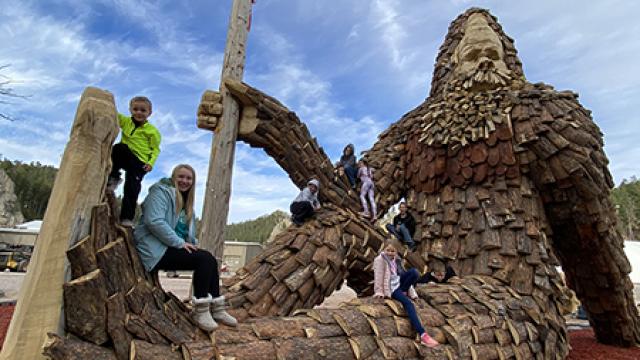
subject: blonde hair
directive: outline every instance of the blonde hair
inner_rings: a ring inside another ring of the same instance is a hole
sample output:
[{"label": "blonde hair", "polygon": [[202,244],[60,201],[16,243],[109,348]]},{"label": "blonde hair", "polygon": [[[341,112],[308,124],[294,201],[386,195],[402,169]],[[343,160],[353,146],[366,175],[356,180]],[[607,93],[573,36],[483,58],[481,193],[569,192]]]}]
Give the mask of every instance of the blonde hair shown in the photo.
[{"label": "blonde hair", "polygon": [[[195,170],[190,165],[186,164],[180,164],[173,168],[171,179],[173,185],[174,185],[176,193],[176,212],[178,215],[183,208],[185,210],[186,216],[187,224],[189,224],[193,216],[193,211],[195,194],[196,176]],[[178,188],[177,183],[177,171],[184,168],[188,170],[192,173],[193,181],[191,188],[188,191],[186,198],[186,203],[184,203],[183,197]]]}]

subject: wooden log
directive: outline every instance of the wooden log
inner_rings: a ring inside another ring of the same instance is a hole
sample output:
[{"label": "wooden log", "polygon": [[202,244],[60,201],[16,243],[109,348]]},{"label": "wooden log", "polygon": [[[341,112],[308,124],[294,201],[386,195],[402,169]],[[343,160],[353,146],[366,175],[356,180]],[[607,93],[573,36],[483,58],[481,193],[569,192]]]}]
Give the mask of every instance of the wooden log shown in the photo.
[{"label": "wooden log", "polygon": [[317,337],[323,338],[326,337],[335,337],[342,336],[346,335],[342,329],[338,324],[314,324],[303,327],[303,329],[306,337],[310,338]]},{"label": "wooden log", "polygon": [[92,246],[95,251],[104,247],[109,241],[110,230],[109,215],[109,207],[107,203],[103,203],[93,207],[91,214],[91,232]]},{"label": "wooden log", "polygon": [[290,256],[287,260],[278,267],[270,271],[272,275],[278,282],[282,281],[289,275],[301,266],[299,264],[294,256]]},{"label": "wooden log", "polygon": [[43,355],[45,355],[49,358],[55,360],[84,360],[88,359],[95,360],[117,360],[117,358],[113,351],[107,348],[98,346],[92,343],[74,339],[68,339],[62,338],[56,334],[52,333],[48,333],[48,340],[43,349]]},{"label": "wooden log", "polygon": [[190,310],[176,298],[172,297],[164,303],[164,312],[169,320],[177,327],[192,338],[198,340],[203,339],[207,339],[210,337],[205,332],[199,329],[195,321],[189,316]]},{"label": "wooden log", "polygon": [[294,360],[307,358],[312,354],[316,354],[317,358],[329,358],[337,360],[349,360],[353,359],[353,353],[350,345],[346,338],[291,338],[284,340],[274,340],[276,351],[275,359],[290,360]]},{"label": "wooden log", "polygon": [[117,293],[107,299],[107,331],[111,339],[118,360],[125,360],[129,359],[129,348],[133,337],[126,330],[125,326],[126,314],[126,307],[123,293]]},{"label": "wooden log", "polygon": [[152,344],[142,340],[133,340],[131,344],[130,355],[130,360],[183,360],[183,357],[179,351],[174,351],[171,346],[156,344]]},{"label": "wooden log", "polygon": [[131,314],[126,314],[125,319],[125,326],[126,330],[137,338],[143,340],[147,341],[153,344],[169,344],[169,341],[163,337],[160,333],[147,324],[143,318],[137,315]]},{"label": "wooden log", "polygon": [[140,256],[135,246],[132,233],[129,229],[127,232],[123,234],[124,243],[125,243],[131,266],[132,266],[134,275],[134,279],[143,279],[148,274],[145,269],[140,258]]},{"label": "wooden log", "polygon": [[65,253],[69,246],[74,244],[89,235],[91,208],[100,202],[103,196],[109,167],[111,146],[118,133],[115,105],[111,94],[105,91],[89,87],[83,92],[71,130],[70,138],[60,164],[34,252],[31,258],[29,269],[22,284],[16,308],[4,342],[0,359],[43,359],[42,350],[42,342],[48,332],[62,332],[61,315],[63,297],[62,293],[65,280]]},{"label": "wooden log", "polygon": [[244,359],[267,360],[277,359],[276,352],[276,344],[270,341],[262,340],[257,340],[249,343],[233,344],[223,344],[217,345],[218,355],[220,359]]},{"label": "wooden log", "polygon": [[154,329],[174,344],[179,345],[192,340],[191,336],[179,328],[175,327],[173,323],[168,319],[164,313],[149,306],[145,306],[142,316],[145,321]]},{"label": "wooden log", "polygon": [[471,345],[470,348],[471,356],[473,360],[494,360],[499,359],[498,348],[493,344],[480,344],[478,345]]},{"label": "wooden log", "polygon": [[308,279],[312,277],[313,271],[317,268],[317,264],[311,264],[306,267],[300,268],[295,271],[284,280],[285,284],[291,292],[295,291],[303,285]]},{"label": "wooden log", "polygon": [[267,276],[260,285],[259,285],[254,289],[246,293],[245,297],[252,303],[259,302],[262,297],[271,289],[272,289],[276,282],[276,280],[271,276]]},{"label": "wooden log", "polygon": [[150,304],[155,305],[152,288],[147,281],[140,278],[133,288],[126,293],[125,298],[127,302],[129,309],[134,313],[139,315],[142,314],[145,305]]},{"label": "wooden log", "polygon": [[259,320],[251,324],[251,328],[258,338],[262,340],[266,340],[276,338],[305,337],[304,327],[316,324],[315,320],[308,318],[286,317],[287,318]]},{"label": "wooden log", "polygon": [[66,253],[70,266],[72,279],[74,279],[91,272],[97,268],[96,258],[91,236],[88,236],[83,239],[71,247]]},{"label": "wooden log", "polygon": [[108,294],[112,295],[118,292],[127,293],[135,284],[135,280],[133,270],[131,266],[127,249],[123,237],[106,245],[96,252],[96,257],[98,266],[102,271],[106,280]]},{"label": "wooden log", "polygon": [[188,342],[181,345],[181,349],[184,360],[209,360],[215,358],[215,349],[210,341],[200,341],[198,342]]},{"label": "wooden log", "polygon": [[373,355],[380,350],[379,349],[374,337],[370,336],[356,336],[347,338],[352,349],[353,354],[357,360],[364,359],[377,358]]},{"label": "wooden log", "polygon": [[66,328],[70,332],[80,337],[85,340],[92,342],[98,345],[105,343],[109,338],[107,332],[107,316],[105,304],[107,299],[107,292],[104,277],[100,270],[96,269],[90,273],[64,284],[63,288]]}]

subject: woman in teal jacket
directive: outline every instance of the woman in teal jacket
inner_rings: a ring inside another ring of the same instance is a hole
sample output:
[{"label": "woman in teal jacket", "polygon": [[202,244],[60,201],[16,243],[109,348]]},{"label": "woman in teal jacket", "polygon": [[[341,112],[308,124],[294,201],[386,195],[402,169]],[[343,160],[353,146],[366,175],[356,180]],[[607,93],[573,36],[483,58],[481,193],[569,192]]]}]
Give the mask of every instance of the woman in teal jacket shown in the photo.
[{"label": "woman in teal jacket", "polygon": [[209,251],[198,248],[198,242],[195,236],[194,196],[195,192],[195,170],[190,166],[183,163],[175,167],[170,178],[164,178],[150,187],[149,192],[142,205],[142,214],[139,225],[135,227],[134,235],[136,246],[146,270],[150,272],[161,270],[193,270],[193,291],[194,319],[203,330],[211,331],[218,327],[215,319],[231,326],[237,325],[237,321],[226,312],[224,297],[220,295],[218,265],[216,259]]}]

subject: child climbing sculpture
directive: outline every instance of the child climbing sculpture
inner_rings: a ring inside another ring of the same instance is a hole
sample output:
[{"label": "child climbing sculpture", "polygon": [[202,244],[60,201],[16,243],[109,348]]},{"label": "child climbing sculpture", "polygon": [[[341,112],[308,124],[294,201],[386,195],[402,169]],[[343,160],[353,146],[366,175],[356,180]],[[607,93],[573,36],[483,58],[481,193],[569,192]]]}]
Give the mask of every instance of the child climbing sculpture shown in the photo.
[{"label": "child climbing sculpture", "polygon": [[305,188],[301,190],[290,206],[291,220],[295,225],[302,225],[308,218],[312,217],[315,212],[321,208],[320,203],[318,200],[318,195],[320,184],[317,179],[310,179]]},{"label": "child climbing sculpture", "polygon": [[155,126],[147,121],[152,112],[152,103],[148,98],[141,96],[131,98],[129,108],[132,116],[128,116],[118,113],[118,122],[121,129],[121,142],[114,145],[111,153],[112,163],[112,170],[109,176],[108,185],[108,190],[114,191],[121,181],[120,169],[125,171],[125,182],[120,217],[121,225],[126,226],[132,226],[139,193],[141,189],[141,183],[144,176],[151,171],[160,152],[161,135]]},{"label": "child climbing sculpture", "polygon": [[[573,92],[558,92],[548,85],[527,83],[512,39],[507,36],[491,13],[481,9],[470,9],[453,21],[436,60],[430,93],[426,101],[386,129],[364,158],[376,172],[377,207],[381,214],[403,198],[415,212],[418,253],[406,259],[414,266],[422,269],[429,254],[454,264],[461,278],[471,274],[490,277],[510,288],[522,304],[533,302],[545,310],[544,318],[529,319],[545,332],[545,351],[563,358],[568,350],[566,329],[558,305],[565,287],[555,267],[562,264],[569,286],[573,288],[589,313],[598,340],[605,343],[629,346],[640,342],[640,322],[631,291],[630,266],[624,254],[622,238],[615,226],[615,212],[607,195],[613,184],[603,149],[602,134]],[[379,230],[349,217],[360,209],[359,199],[335,182],[324,186],[322,221],[284,235],[280,242],[267,248],[265,257],[258,256],[244,274],[230,280],[237,290],[229,297],[239,299],[235,306],[245,311],[259,309],[261,314],[288,314],[302,306],[314,304],[344,279],[359,292],[369,291],[367,269],[381,245]],[[328,158],[295,115],[275,99],[241,82],[225,81],[227,88],[247,107],[261,109],[252,122],[252,130],[239,134],[240,140],[265,149],[301,188],[311,176],[330,179],[334,170]],[[290,273],[298,274],[308,266],[323,267],[329,257],[335,263],[333,288],[313,288],[325,280],[313,277],[311,291],[298,292],[296,286],[281,286],[296,299],[295,304],[279,294],[249,297],[242,284],[254,275],[279,287]],[[315,239],[313,246],[324,246],[323,239],[332,239],[336,231],[344,241],[328,243],[322,257],[305,257],[295,237]],[[273,266],[272,259],[294,258],[285,268]]]},{"label": "child climbing sculpture", "polygon": [[358,170],[356,164],[355,148],[353,144],[349,144],[343,149],[343,153],[340,159],[335,166],[338,172],[344,172],[347,177],[351,187],[355,190],[357,174]]},{"label": "child climbing sculpture", "polygon": [[[358,171],[357,175],[361,182],[360,198],[363,210],[361,215],[367,218],[370,218],[372,222],[375,222],[377,218],[377,210],[374,192],[375,186],[373,178],[373,170],[368,165],[367,161],[363,159],[358,161]],[[369,204],[366,202],[368,198]]]}]

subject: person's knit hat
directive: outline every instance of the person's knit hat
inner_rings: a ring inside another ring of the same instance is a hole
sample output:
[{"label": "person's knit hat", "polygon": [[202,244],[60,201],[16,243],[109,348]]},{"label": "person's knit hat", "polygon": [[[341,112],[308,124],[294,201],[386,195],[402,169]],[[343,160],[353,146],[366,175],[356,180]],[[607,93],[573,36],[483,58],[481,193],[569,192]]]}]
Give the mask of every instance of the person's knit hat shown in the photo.
[{"label": "person's knit hat", "polygon": [[308,181],[307,185],[312,185],[316,186],[316,187],[319,191],[320,187],[320,183],[319,180],[316,179],[312,179]]}]

